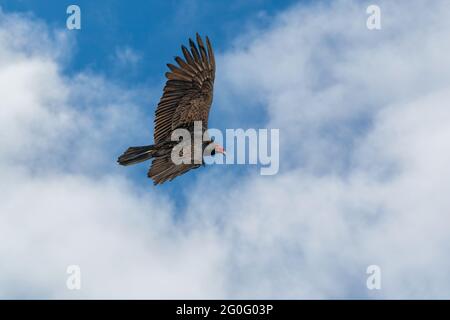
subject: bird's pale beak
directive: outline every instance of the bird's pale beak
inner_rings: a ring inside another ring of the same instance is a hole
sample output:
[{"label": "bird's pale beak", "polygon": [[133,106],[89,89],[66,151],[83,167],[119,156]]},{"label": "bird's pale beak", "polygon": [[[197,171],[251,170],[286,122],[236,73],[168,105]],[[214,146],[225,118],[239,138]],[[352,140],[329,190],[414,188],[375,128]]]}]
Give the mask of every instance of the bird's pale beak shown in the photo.
[{"label": "bird's pale beak", "polygon": [[217,153],[221,153],[225,155],[226,155],[226,151],[225,150],[222,146],[218,145],[216,145],[215,148],[215,152]]}]

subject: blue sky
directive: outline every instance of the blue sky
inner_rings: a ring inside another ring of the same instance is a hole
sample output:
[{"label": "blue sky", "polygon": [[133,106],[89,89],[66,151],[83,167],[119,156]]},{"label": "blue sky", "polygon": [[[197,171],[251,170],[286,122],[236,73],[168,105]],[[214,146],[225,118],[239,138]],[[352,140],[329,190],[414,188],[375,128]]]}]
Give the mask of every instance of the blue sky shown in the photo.
[{"label": "blue sky", "polygon": [[[104,73],[118,81],[156,84],[163,80],[163,75],[166,70],[165,64],[175,55],[179,53],[180,45],[198,32],[213,39],[215,49],[219,52],[228,47],[238,35],[256,24],[260,27],[267,26],[275,14],[295,3],[297,1],[272,1],[266,0],[242,1],[131,1],[110,0],[106,1],[76,1],[82,11],[82,32],[76,32],[77,43],[76,52],[66,71],[75,72],[85,68]],[[52,26],[58,28],[65,26],[67,16],[65,12],[71,1],[15,1],[4,0],[0,2],[5,12],[30,12]],[[110,58],[116,48],[128,46],[137,51],[142,57],[138,71],[115,73],[114,62]]]},{"label": "blue sky", "polygon": [[[369,30],[366,25],[368,3],[356,0],[316,1],[160,1],[78,1],[82,16],[82,31],[65,30],[67,1],[0,1],[0,179],[6,187],[0,193],[0,298],[443,298],[449,298],[450,273],[449,190],[450,134],[448,105],[450,89],[449,1],[375,1],[381,7],[381,30]],[[157,188],[146,176],[149,163],[125,168],[114,163],[117,157],[127,146],[151,143],[153,114],[163,88],[166,65],[195,32],[210,36],[216,52],[217,68],[214,103],[209,125],[218,128],[280,128],[280,172],[273,176],[261,176],[256,166],[214,165],[191,172]],[[82,289],[74,292],[66,287],[68,265],[79,265],[82,275]],[[366,285],[368,266],[379,266],[382,277],[382,290],[369,290]]]},{"label": "blue sky", "polygon": [[[128,145],[115,146],[118,154],[129,145],[150,144],[152,140],[152,124],[154,110],[161,94],[165,79],[164,74],[167,70],[166,63],[173,63],[173,57],[181,54],[180,46],[187,43],[189,37],[194,37],[196,32],[210,36],[217,54],[232,47],[238,36],[255,28],[262,29],[268,27],[276,14],[293,5],[297,1],[271,1],[267,0],[243,1],[129,1],[110,0],[112,1],[79,1],[75,3],[81,7],[82,21],[82,30],[70,30],[70,36],[75,38],[76,43],[71,51],[71,56],[63,65],[63,72],[68,76],[87,71],[100,74],[124,87],[139,88],[143,96],[141,106],[147,118],[142,120],[149,124],[149,130],[142,133],[142,141],[129,141]],[[49,26],[56,29],[64,28],[68,15],[64,13],[72,1],[17,1],[1,0],[0,4],[5,12],[24,12],[42,20]],[[170,184],[163,185],[159,188],[170,190],[171,194],[175,195],[177,206],[184,205],[184,190],[194,177],[181,177]],[[248,117],[240,117],[238,126],[245,128],[264,125],[266,118],[263,105],[261,111],[250,113]],[[126,168],[137,184],[148,185],[152,182],[145,178],[149,162],[138,166]],[[232,110],[221,114],[220,108],[213,108],[210,118],[210,126],[223,129],[232,125],[223,121]],[[118,61],[116,51],[128,48],[139,58],[135,64],[122,64]],[[233,171],[238,176],[253,169],[235,165]],[[242,106],[227,106],[231,108],[240,108],[239,114],[243,115]],[[218,74],[222,70],[218,65]],[[207,171],[212,168],[202,168]]]}]

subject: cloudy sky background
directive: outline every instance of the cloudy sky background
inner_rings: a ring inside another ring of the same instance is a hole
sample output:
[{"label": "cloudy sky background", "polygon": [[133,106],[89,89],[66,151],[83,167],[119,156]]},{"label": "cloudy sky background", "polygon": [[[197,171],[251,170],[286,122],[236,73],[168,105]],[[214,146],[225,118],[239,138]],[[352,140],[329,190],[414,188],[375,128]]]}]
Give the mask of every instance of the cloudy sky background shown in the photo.
[{"label": "cloudy sky background", "polygon": [[[46,7],[27,1],[0,1],[0,287],[0,298],[450,298],[450,125],[450,4],[447,0],[425,1],[375,1],[381,8],[382,30],[370,32],[366,27],[368,1],[290,2],[280,5],[260,0],[249,5],[233,1],[231,6],[186,1],[169,3],[167,8],[152,3],[143,8],[129,2],[126,10],[113,0],[111,6],[81,2],[82,31],[65,30],[65,9],[70,3]],[[210,126],[220,128],[280,128],[280,173],[274,176],[260,176],[256,166],[211,166],[188,174],[156,189],[146,177],[147,164],[125,169],[116,165],[116,158],[127,146],[151,143],[153,112],[162,90],[164,64],[179,52],[179,45],[196,32],[210,35],[215,46],[218,64],[215,97]],[[81,266],[82,290],[72,292],[66,288],[66,266],[74,264]],[[368,265],[379,265],[382,273],[382,290],[369,291],[366,286]]]}]

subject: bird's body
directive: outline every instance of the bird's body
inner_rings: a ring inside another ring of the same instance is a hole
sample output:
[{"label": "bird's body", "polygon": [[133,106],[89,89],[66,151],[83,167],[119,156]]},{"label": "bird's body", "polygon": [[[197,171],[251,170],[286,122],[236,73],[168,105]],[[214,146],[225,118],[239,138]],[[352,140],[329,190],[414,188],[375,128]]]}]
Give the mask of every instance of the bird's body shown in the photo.
[{"label": "bird's body", "polygon": [[[177,129],[187,129],[193,138],[194,132],[194,122],[201,122],[202,133],[207,130],[209,113],[213,98],[213,92],[215,73],[215,63],[213,49],[207,36],[206,39],[206,49],[200,36],[196,34],[198,49],[193,41],[189,39],[191,51],[182,45],[182,50],[185,60],[179,57],[174,57],[179,66],[168,64],[170,71],[166,73],[167,81],[161,98],[155,113],[154,144],[140,147],[130,147],[117,159],[120,165],[129,165],[152,159],[152,164],[148,172],[148,177],[152,178],[155,184],[159,184],[183,174],[192,169],[198,168],[201,164],[195,162],[189,163],[175,164],[171,158],[172,150],[180,141],[172,141],[172,133]],[[201,144],[203,149],[213,141],[206,141]],[[217,145],[216,152],[223,152],[223,148]]]}]

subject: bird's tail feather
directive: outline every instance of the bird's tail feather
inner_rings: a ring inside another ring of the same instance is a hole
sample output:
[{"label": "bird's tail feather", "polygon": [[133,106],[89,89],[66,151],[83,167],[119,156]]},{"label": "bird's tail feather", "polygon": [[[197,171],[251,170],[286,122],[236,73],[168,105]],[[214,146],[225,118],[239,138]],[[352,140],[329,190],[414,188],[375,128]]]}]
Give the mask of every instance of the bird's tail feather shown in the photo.
[{"label": "bird's tail feather", "polygon": [[146,146],[130,147],[118,158],[117,162],[121,165],[125,166],[134,164],[142,162],[149,159],[153,157],[153,154],[155,150],[154,145],[150,145]]}]

